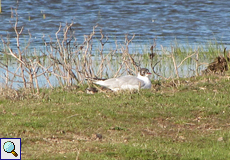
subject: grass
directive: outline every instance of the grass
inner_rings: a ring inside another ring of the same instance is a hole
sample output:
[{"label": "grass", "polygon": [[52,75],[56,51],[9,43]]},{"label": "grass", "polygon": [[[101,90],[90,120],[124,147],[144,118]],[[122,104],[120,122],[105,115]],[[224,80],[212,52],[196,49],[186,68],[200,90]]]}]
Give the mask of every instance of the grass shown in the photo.
[{"label": "grass", "polygon": [[[22,158],[27,159],[136,159],[189,159],[193,160],[206,159],[230,159],[230,134],[229,130],[230,112],[229,98],[230,86],[229,79],[227,77],[209,76],[207,77],[196,77],[184,79],[180,79],[180,85],[175,86],[171,81],[154,81],[152,90],[143,90],[132,94],[127,92],[117,93],[101,93],[90,95],[83,92],[86,86],[71,90],[58,88],[47,90],[41,90],[41,94],[37,96],[25,96],[25,98],[16,99],[2,97],[0,101],[0,114],[1,128],[0,137],[18,137],[22,138]],[[101,135],[103,138],[95,136],[96,134]]]},{"label": "grass", "polygon": [[[22,159],[128,159],[171,159],[230,159],[229,147],[230,137],[229,126],[230,115],[229,95],[230,89],[229,76],[195,76],[196,68],[199,72],[218,55],[223,55],[224,46],[214,42],[209,42],[206,46],[194,48],[190,45],[182,46],[175,41],[175,45],[167,49],[162,46],[160,52],[155,47],[156,56],[151,60],[149,56],[150,46],[139,47],[131,44],[132,38],[127,36],[124,45],[117,44],[117,40],[104,49],[104,45],[107,41],[102,32],[100,40],[95,34],[96,25],[91,33],[79,47],[74,35],[70,29],[73,23],[60,26],[55,40],[51,43],[45,42],[42,50],[33,48],[30,43],[30,38],[23,47],[22,39],[17,29],[18,16],[15,10],[15,33],[20,45],[12,48],[9,44],[9,38],[2,38],[1,67],[6,73],[3,79],[8,80],[5,87],[10,88],[11,84],[16,86],[18,80],[24,83],[24,89],[2,89],[0,93],[0,119],[1,123],[0,130],[0,136],[5,138],[18,137],[22,138]],[[125,72],[138,66],[135,62],[143,62],[141,67],[152,68],[155,63],[160,62],[154,70],[165,77],[165,82],[155,75],[152,89],[133,93],[126,92],[118,93],[100,93],[89,95],[85,93],[86,85],[80,86],[74,86],[76,83],[82,85],[86,75],[92,77],[91,73],[98,72],[96,76],[112,77],[121,66]],[[46,79],[48,84],[55,76],[59,80],[59,87],[52,89],[43,89],[36,81],[40,76]],[[197,53],[187,59],[185,58],[194,53]],[[173,79],[176,77],[186,77],[188,78]],[[98,45],[93,44],[93,40],[97,41]]]}]

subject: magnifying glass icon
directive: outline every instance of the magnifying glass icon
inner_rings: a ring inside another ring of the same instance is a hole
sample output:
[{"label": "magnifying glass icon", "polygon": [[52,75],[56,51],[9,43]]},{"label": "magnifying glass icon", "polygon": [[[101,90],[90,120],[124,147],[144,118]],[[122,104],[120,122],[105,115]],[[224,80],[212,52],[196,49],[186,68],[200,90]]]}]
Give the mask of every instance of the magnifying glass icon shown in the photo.
[{"label": "magnifying glass icon", "polygon": [[12,153],[16,158],[18,155],[14,150],[15,150],[15,146],[13,142],[9,141],[8,141],[4,143],[3,147],[4,151],[8,153]]}]

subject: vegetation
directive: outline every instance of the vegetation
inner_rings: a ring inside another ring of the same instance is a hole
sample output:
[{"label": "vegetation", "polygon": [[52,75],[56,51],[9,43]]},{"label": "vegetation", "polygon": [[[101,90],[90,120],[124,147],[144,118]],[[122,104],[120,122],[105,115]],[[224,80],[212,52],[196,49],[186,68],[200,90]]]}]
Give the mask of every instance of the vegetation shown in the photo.
[{"label": "vegetation", "polygon": [[[73,30],[71,28],[73,24],[60,25],[59,29],[56,33],[56,40],[43,38],[44,49],[30,49],[30,38],[24,47],[21,43],[21,36],[23,32],[23,27],[18,27],[18,16],[15,10],[16,16],[14,30],[16,34],[16,46],[12,46],[8,38],[2,38],[0,68],[5,72],[0,94],[0,119],[1,123],[0,130],[0,137],[13,138],[18,137],[22,138],[22,159],[160,159],[229,159],[230,140],[229,109],[230,111],[229,98],[230,88],[228,67],[221,69],[221,73],[203,75],[202,72],[215,57],[220,56],[212,64],[211,68],[227,57],[222,57],[224,46],[209,43],[208,48],[200,47],[195,48],[181,46],[177,43],[169,49],[162,46],[160,52],[156,48],[156,41],[145,49],[143,53],[135,52],[130,53],[130,45],[135,36],[126,35],[124,44],[116,44],[109,50],[104,50],[109,38],[103,35],[103,31],[94,27],[92,33],[86,36],[84,42],[78,43]],[[127,92],[114,93],[108,92],[100,92],[96,94],[86,94],[85,89],[90,85],[85,82],[85,77],[116,77],[125,73],[134,74],[141,67],[151,68],[153,72],[152,90],[141,90],[133,93]],[[93,39],[99,42],[96,49]],[[16,88],[17,84],[22,84],[20,88]],[[227,66],[229,61],[225,61]]]},{"label": "vegetation", "polygon": [[[180,46],[176,41],[174,46],[168,48],[161,46],[161,50],[157,50],[156,45],[156,39],[153,40],[153,44],[141,48],[143,53],[140,53],[140,49],[131,48],[135,35],[125,35],[125,39],[124,43],[120,44],[115,40],[111,42],[108,37],[103,34],[103,31],[95,26],[90,34],[85,36],[83,42],[78,42],[73,29],[73,22],[64,26],[60,25],[54,39],[45,34],[41,42],[42,46],[33,48],[30,32],[25,33],[24,28],[18,26],[19,19],[17,14],[17,10],[12,10],[12,21],[15,25],[13,27],[16,37],[16,42],[8,37],[1,37],[0,68],[3,73],[0,79],[3,88],[20,88],[29,89],[34,94],[39,93],[40,89],[45,87],[52,88],[59,86],[64,87],[84,84],[87,77],[96,77],[100,78],[115,77],[125,74],[136,74],[139,67],[147,67],[155,73],[153,79],[167,79],[185,77],[198,76],[216,56],[221,56],[224,52],[224,46],[214,43],[210,43],[204,47],[201,46],[192,48],[191,46]],[[24,36],[25,34],[29,36],[25,41]]]},{"label": "vegetation", "polygon": [[22,158],[25,159],[171,159],[229,159],[230,139],[229,124],[230,118],[230,110],[229,99],[230,85],[228,77],[214,75],[206,77],[197,77],[186,79],[180,79],[180,85],[176,86],[173,84],[178,81],[154,81],[152,90],[142,90],[132,94],[128,92],[114,93],[99,93],[91,95],[85,93],[86,85],[79,88],[56,88],[52,90],[40,90],[41,94],[33,97],[28,92],[18,91],[14,98],[11,91],[11,97],[6,95],[6,91],[1,92],[0,110],[1,132],[0,137],[18,137],[22,138]]}]

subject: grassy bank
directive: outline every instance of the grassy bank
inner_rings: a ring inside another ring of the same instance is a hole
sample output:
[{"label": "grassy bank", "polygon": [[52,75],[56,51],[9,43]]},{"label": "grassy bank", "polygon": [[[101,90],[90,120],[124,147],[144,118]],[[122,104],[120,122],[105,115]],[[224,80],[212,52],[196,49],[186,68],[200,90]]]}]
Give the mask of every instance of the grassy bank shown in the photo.
[{"label": "grassy bank", "polygon": [[117,94],[113,93],[101,93],[89,95],[84,92],[87,86],[83,86],[79,88],[66,89],[40,90],[41,94],[32,96],[23,91],[15,93],[7,94],[5,90],[1,92],[0,111],[1,130],[0,137],[18,137],[22,138],[22,159],[133,159],[222,159],[230,159],[230,153],[229,151],[230,147],[230,114],[229,96],[230,90],[229,76],[209,76],[207,77],[196,77],[188,79],[180,79],[180,84],[176,81],[154,81],[152,90],[143,90],[139,92],[131,94],[126,92]]},{"label": "grassy bank", "polygon": [[[107,36],[103,34],[102,29],[94,27],[92,33],[84,37],[84,42],[78,42],[72,29],[73,23],[60,26],[55,35],[57,39],[52,39],[47,35],[42,38],[43,48],[31,48],[31,32],[27,43],[22,43],[23,29],[17,26],[19,19],[15,10],[15,24],[14,28],[17,44],[11,45],[9,37],[2,37],[0,60],[1,77],[0,94],[0,137],[11,138],[22,137],[22,159],[145,159],[230,159],[229,144],[230,140],[229,95],[230,90],[229,71],[225,70],[219,75],[202,75],[202,71],[215,59],[216,64],[224,58],[214,59],[218,56],[225,56],[224,46],[212,43],[205,47],[184,47],[177,44],[168,48],[161,46],[161,51],[157,50],[155,40],[141,51],[132,48],[132,41],[136,36],[125,35],[125,42],[119,45],[117,41],[109,42]],[[125,74],[136,73],[139,67],[146,67],[155,73],[152,78],[152,89],[133,93],[126,92],[118,93],[99,93],[92,95],[84,93],[87,87],[85,77],[97,77],[101,78],[116,77]]]}]

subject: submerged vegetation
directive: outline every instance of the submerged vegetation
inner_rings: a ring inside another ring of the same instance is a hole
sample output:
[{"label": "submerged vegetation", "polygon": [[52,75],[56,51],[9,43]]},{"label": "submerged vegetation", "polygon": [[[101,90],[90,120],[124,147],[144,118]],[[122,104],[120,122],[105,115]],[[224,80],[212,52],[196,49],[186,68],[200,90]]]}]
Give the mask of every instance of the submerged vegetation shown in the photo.
[{"label": "submerged vegetation", "polygon": [[[56,39],[48,38],[44,36],[42,49],[30,48],[30,38],[26,44],[22,46],[21,39],[24,29],[18,27],[18,18],[17,11],[14,29],[16,35],[16,46],[12,46],[9,39],[2,37],[2,42],[0,68],[4,73],[1,78],[5,81],[1,85],[0,100],[0,119],[2,123],[0,137],[13,138],[18,137],[22,138],[22,159],[171,159],[229,159],[230,139],[229,115],[230,111],[229,98],[230,89],[228,65],[229,57],[224,54],[224,46],[209,43],[208,47],[185,47],[178,44],[169,48],[161,46],[161,50],[157,50],[156,45],[157,39],[154,39],[152,44],[143,49],[143,54],[130,47],[135,36],[125,35],[125,42],[120,44],[115,40],[113,45],[109,44],[109,38],[104,35],[102,30],[95,26],[91,34],[87,35],[82,43],[78,43],[74,32],[71,28],[73,24],[60,25],[59,29],[56,33]],[[108,92],[100,92],[92,95],[85,92],[88,85],[85,81],[85,77],[96,77],[100,78],[115,77],[125,74],[135,74],[140,66],[151,69],[154,74],[152,81],[152,90],[142,90],[133,93],[125,92],[118,93]],[[203,75],[203,70],[210,69],[210,65],[222,62],[224,61],[225,68],[219,72],[213,71]],[[111,45],[110,49],[105,49],[106,45]],[[15,89],[18,84],[22,84],[19,89]],[[95,47],[95,41],[100,42]]]}]

